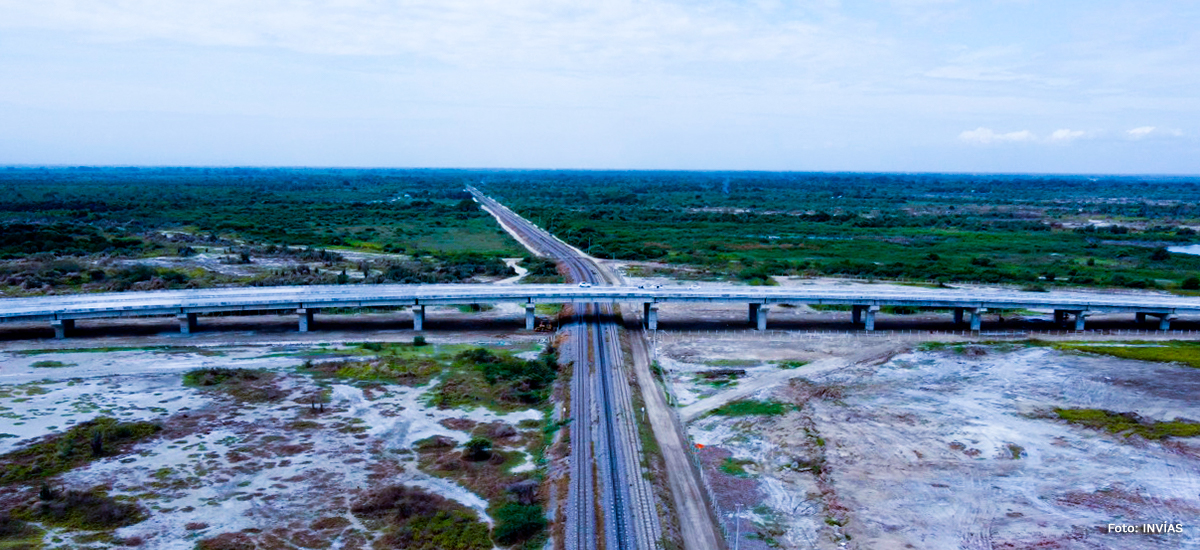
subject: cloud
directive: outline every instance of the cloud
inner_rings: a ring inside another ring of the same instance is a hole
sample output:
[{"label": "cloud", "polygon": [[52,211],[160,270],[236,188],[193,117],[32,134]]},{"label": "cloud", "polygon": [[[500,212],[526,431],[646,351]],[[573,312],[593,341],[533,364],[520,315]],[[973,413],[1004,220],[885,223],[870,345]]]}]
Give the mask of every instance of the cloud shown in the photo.
[{"label": "cloud", "polygon": [[37,28],[54,29],[105,41],[169,40],[205,46],[276,48],[317,55],[405,56],[453,67],[524,67],[578,71],[597,68],[627,71],[632,67],[657,72],[669,64],[716,63],[739,68],[748,63],[769,63],[809,72],[858,66],[888,57],[888,49],[866,23],[849,20],[816,6],[779,13],[777,9],[715,4],[702,7],[669,0],[614,0],[596,3],[578,3],[562,0],[315,0],[294,3],[286,0],[204,0],[47,0],[43,2],[0,0],[0,28]]},{"label": "cloud", "polygon": [[1026,142],[1035,141],[1036,137],[1032,132],[1025,130],[1003,133],[998,133],[989,128],[984,127],[980,127],[974,130],[963,131],[958,137],[958,139],[969,143],[986,144],[1012,142]]},{"label": "cloud", "polygon": [[1154,126],[1143,126],[1128,130],[1127,135],[1132,139],[1138,140],[1152,136],[1171,137],[1180,137],[1184,134],[1180,129],[1172,129],[1158,128]]},{"label": "cloud", "polygon": [[1059,129],[1051,134],[1047,139],[1048,142],[1055,143],[1068,143],[1077,139],[1087,136],[1089,133],[1081,130]]}]

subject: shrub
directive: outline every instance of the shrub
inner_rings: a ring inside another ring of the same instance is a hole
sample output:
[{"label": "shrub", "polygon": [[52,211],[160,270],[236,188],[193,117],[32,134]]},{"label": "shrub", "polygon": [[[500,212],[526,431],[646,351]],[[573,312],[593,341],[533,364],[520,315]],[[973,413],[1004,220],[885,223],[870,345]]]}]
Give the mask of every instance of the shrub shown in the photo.
[{"label": "shrub", "polygon": [[426,346],[427,342],[425,336],[421,335],[416,335],[413,339],[413,346],[417,347]]},{"label": "shrub", "polygon": [[1183,280],[1181,284],[1181,288],[1185,290],[1200,290],[1200,278],[1195,276],[1191,276]]},{"label": "shrub", "polygon": [[493,532],[495,540],[501,544],[510,545],[520,541],[527,540],[538,534],[545,528],[547,523],[543,509],[538,505],[522,505],[514,503],[508,503],[497,510],[493,515],[496,522]]},{"label": "shrub", "polygon": [[490,458],[493,445],[492,441],[486,438],[476,437],[468,441],[465,445],[464,458],[468,460],[477,461],[482,461]]},{"label": "shrub", "polygon": [[42,500],[24,513],[28,514],[29,518],[51,525],[90,530],[107,530],[130,525],[143,521],[147,517],[145,513],[135,502],[119,501],[100,492],[85,492],[71,490],[47,500]]}]

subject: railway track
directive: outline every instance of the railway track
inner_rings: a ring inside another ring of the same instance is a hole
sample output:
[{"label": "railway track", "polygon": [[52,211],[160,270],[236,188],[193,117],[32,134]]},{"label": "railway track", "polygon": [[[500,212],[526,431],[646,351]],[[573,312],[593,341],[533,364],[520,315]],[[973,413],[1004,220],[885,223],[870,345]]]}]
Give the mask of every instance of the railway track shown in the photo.
[{"label": "railway track", "polygon": [[[571,387],[571,439],[569,464],[570,480],[566,512],[566,546],[567,550],[659,548],[662,532],[650,485],[643,476],[640,445],[629,385],[626,380],[618,325],[614,322],[616,310],[612,305],[591,303],[578,307],[565,327],[575,363]],[[524,245],[539,254],[558,261],[570,282],[606,285],[614,283],[602,269],[581,252],[567,245],[473,188],[468,188],[478,201],[518,236]]]}]

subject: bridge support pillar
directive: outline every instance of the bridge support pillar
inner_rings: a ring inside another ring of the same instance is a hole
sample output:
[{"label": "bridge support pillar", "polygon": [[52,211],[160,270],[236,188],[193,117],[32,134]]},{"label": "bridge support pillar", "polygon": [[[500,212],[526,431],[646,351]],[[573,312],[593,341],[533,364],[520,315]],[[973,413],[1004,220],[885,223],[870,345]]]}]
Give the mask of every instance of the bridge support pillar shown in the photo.
[{"label": "bridge support pillar", "polygon": [[754,303],[750,303],[748,310],[748,323],[752,326],[756,326],[758,321],[759,313],[760,308],[762,304]]},{"label": "bridge support pillar", "polygon": [[1147,314],[1143,312],[1137,312],[1136,315],[1136,322],[1139,324],[1145,323],[1147,318]]},{"label": "bridge support pillar", "polygon": [[852,305],[852,324],[857,325],[862,323],[862,312],[869,306],[856,305]]},{"label": "bridge support pillar", "polygon": [[1166,331],[1170,330],[1170,326],[1171,322],[1177,317],[1171,314],[1163,314],[1159,315],[1155,315],[1159,318],[1159,331]]},{"label": "bridge support pillar", "polygon": [[980,331],[982,323],[982,314],[986,312],[987,308],[973,308],[971,311],[971,315],[970,326],[972,331]]},{"label": "bridge support pillar", "polygon": [[197,327],[197,313],[184,313],[176,315],[180,325],[180,330],[181,334],[190,334],[196,331]]},{"label": "bridge support pillar", "polygon": [[314,328],[314,317],[315,309],[309,309],[303,308],[295,310],[298,316],[298,328],[299,332],[308,332]]},{"label": "bridge support pillar", "polygon": [[854,306],[857,308],[862,308],[861,310],[864,315],[863,320],[864,329],[867,331],[875,331],[875,325],[876,313],[880,310],[880,306]]},{"label": "bridge support pillar", "polygon": [[1090,312],[1084,311],[1075,312],[1074,331],[1085,331],[1085,321],[1087,316],[1090,315]]},{"label": "bridge support pillar", "polygon": [[765,331],[767,326],[767,322],[769,310],[769,307],[765,305],[753,304],[751,305],[757,306],[755,314],[756,312],[755,328],[760,331]]},{"label": "bridge support pillar", "polygon": [[51,325],[55,332],[55,339],[63,339],[69,336],[75,327],[75,319],[62,319],[60,320],[52,320]]},{"label": "bridge support pillar", "polygon": [[961,325],[964,321],[964,316],[965,308],[957,307],[954,310],[954,325]]},{"label": "bridge support pillar", "polygon": [[414,330],[419,332],[424,330],[423,327],[425,319],[425,305],[417,305],[412,307]]},{"label": "bridge support pillar", "polygon": [[657,330],[658,318],[658,306],[657,302],[652,304],[647,304],[647,314],[645,318],[646,319],[647,329],[652,330]]},{"label": "bridge support pillar", "polygon": [[527,303],[525,306],[525,330],[534,330],[536,323],[536,305],[532,303]]}]

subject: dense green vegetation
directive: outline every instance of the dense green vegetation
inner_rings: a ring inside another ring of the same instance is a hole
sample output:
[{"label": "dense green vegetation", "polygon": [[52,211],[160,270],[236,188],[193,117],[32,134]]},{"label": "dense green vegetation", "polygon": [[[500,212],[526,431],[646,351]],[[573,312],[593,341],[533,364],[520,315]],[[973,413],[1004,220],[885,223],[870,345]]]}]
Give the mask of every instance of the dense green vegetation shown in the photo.
[{"label": "dense green vegetation", "polygon": [[1200,272],[1200,257],[1168,253],[1164,246],[1198,240],[1190,226],[1200,223],[1200,178],[1184,178],[903,174],[696,172],[513,172],[490,175],[480,188],[572,244],[596,256],[687,264],[702,268],[691,276],[732,277],[760,285],[775,275],[838,275],[860,277],[1026,284],[1173,288]]},{"label": "dense green vegetation", "polygon": [[1188,341],[1143,342],[1138,341],[1119,344],[1107,344],[1101,345],[1078,343],[1066,343],[1054,344],[1057,349],[1071,350],[1137,360],[1170,363],[1180,363],[1196,368],[1200,368],[1200,342]]},{"label": "dense green vegetation", "polygon": [[1143,418],[1132,412],[1120,413],[1105,410],[1093,409],[1055,408],[1054,412],[1060,418],[1072,423],[1115,434],[1138,435],[1147,439],[1161,439],[1169,437],[1193,437],[1200,436],[1200,422],[1191,421],[1177,418],[1173,421],[1161,422]]},{"label": "dense green vegetation", "polygon": [[[0,174],[0,282],[0,290],[12,294],[34,294],[52,290],[97,291],[219,286],[226,284],[317,284],[398,282],[411,283],[456,282],[475,276],[507,276],[510,272],[498,258],[522,255],[522,250],[462,189],[476,174],[460,171],[408,170],[160,168],[6,168]],[[246,266],[267,265],[253,277],[224,273],[195,258],[198,254],[218,255],[221,263]],[[180,269],[112,262],[153,256],[194,260]],[[391,258],[348,261],[337,249],[397,254]]]},{"label": "dense green vegetation", "polygon": [[0,456],[0,484],[23,482],[51,476],[71,469],[116,451],[120,448],[154,435],[162,429],[158,424],[147,422],[122,422],[110,417],[100,417],[75,425],[65,432],[50,435],[35,443]]},{"label": "dense green vegetation", "polygon": [[525,360],[479,348],[463,351],[456,355],[450,372],[430,395],[430,403],[442,408],[454,408],[484,406],[493,410],[506,411],[541,406],[548,400],[552,384],[557,375],[557,354],[553,347],[548,347],[536,360]]},{"label": "dense green vegetation", "polygon": [[507,545],[527,540],[539,534],[545,529],[547,522],[542,506],[536,505],[525,505],[514,503],[508,503],[493,512],[496,525],[493,530],[493,535],[498,543]]}]

